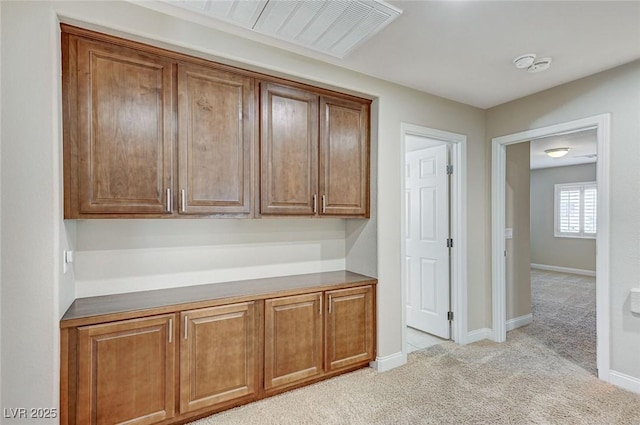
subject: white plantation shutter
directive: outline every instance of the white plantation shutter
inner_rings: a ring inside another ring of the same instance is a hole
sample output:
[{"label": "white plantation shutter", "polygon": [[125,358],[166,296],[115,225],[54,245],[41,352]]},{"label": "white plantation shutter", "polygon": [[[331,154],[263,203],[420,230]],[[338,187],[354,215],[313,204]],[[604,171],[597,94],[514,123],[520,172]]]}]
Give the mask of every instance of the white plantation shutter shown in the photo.
[{"label": "white plantation shutter", "polygon": [[555,184],[555,236],[562,237],[595,237],[597,226],[597,191],[595,182],[583,182],[585,183]]},{"label": "white plantation shutter", "polygon": [[561,233],[580,233],[580,187],[566,187],[560,189],[559,196],[559,229]]},{"label": "white plantation shutter", "polygon": [[595,185],[585,185],[583,193],[583,230],[584,234],[595,235],[597,226],[597,190]]}]

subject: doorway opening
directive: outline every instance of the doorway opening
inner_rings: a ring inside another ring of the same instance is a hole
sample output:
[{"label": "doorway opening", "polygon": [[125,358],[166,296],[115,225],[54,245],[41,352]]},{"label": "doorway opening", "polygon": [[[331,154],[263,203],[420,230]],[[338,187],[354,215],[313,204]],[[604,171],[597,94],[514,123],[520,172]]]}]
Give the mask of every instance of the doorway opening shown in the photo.
[{"label": "doorway opening", "polygon": [[403,354],[450,339],[461,344],[465,343],[467,326],[466,273],[466,136],[458,134],[407,124],[402,124],[402,168],[403,172],[402,187],[403,197],[401,227],[402,326]]},{"label": "doorway opening", "polygon": [[[507,189],[506,178],[506,154],[507,146],[538,140],[561,134],[567,135],[595,129],[597,161],[596,165],[595,202],[597,213],[597,231],[595,236],[597,248],[595,264],[596,324],[596,359],[598,378],[609,381],[610,354],[609,349],[610,338],[609,331],[609,180],[609,130],[610,114],[604,114],[597,116],[495,138],[492,142],[492,251],[493,261],[492,270],[493,280],[492,311],[493,321],[492,339],[498,342],[505,342],[508,324],[506,311],[507,297],[506,284],[507,240],[511,236],[506,224]],[[585,204],[583,198],[578,197],[578,203]]]},{"label": "doorway opening", "polygon": [[595,128],[566,134],[555,135],[510,145],[506,149],[506,211],[505,234],[506,262],[506,328],[508,337],[519,337],[509,332],[514,330],[551,349],[562,357],[596,375],[596,304],[595,287],[597,214],[596,209],[597,190],[596,186],[597,146]]}]

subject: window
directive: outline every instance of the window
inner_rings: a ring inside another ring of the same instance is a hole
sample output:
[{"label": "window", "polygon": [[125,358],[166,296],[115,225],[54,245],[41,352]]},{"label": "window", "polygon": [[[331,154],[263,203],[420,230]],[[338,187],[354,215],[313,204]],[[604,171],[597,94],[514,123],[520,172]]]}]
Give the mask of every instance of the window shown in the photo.
[{"label": "window", "polygon": [[597,220],[597,191],[596,182],[579,182],[581,183],[555,184],[555,237],[561,237],[590,238],[596,238]]}]

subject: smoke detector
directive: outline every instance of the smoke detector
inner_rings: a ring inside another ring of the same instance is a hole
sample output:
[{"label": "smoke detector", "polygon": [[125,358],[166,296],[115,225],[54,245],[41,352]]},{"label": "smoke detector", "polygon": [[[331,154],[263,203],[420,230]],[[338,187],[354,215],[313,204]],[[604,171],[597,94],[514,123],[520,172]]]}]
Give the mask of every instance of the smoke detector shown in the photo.
[{"label": "smoke detector", "polygon": [[546,70],[550,67],[552,59],[548,57],[544,58],[542,58],[535,61],[532,65],[527,68],[527,71],[531,73],[535,73],[540,72]]},{"label": "smoke detector", "polygon": [[512,60],[516,68],[521,69],[527,68],[531,66],[534,62],[536,58],[536,54],[525,54],[519,56]]},{"label": "smoke detector", "polygon": [[549,68],[552,60],[548,57],[537,59],[537,55],[534,53],[530,53],[521,55],[513,59],[513,63],[516,68],[521,69],[525,69],[531,73],[535,73],[543,71]]}]

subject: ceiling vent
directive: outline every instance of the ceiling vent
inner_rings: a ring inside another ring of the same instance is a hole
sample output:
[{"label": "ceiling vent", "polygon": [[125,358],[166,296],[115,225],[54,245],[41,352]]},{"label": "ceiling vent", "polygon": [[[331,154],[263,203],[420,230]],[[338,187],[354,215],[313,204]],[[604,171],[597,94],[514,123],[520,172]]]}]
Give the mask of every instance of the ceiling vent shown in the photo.
[{"label": "ceiling vent", "polygon": [[204,0],[164,0],[169,3],[209,17],[223,20],[275,38],[300,45],[335,57],[342,58],[359,45],[378,32],[401,14],[401,10],[383,1],[376,0]]}]

